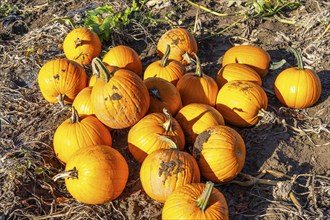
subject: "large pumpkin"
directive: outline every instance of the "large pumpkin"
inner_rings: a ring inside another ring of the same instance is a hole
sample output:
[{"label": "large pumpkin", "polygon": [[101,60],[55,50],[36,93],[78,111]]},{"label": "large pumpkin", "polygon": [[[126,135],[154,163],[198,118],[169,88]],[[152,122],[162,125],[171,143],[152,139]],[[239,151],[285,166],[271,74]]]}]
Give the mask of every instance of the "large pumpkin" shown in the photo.
[{"label": "large pumpkin", "polygon": [[79,117],[77,112],[73,106],[72,114],[71,118],[66,120],[57,128],[55,132],[53,141],[54,145],[54,150],[57,157],[61,162],[66,163],[69,159],[78,149],[95,145],[102,144],[112,146],[112,139],[109,131],[96,117],[92,116],[87,116]]},{"label": "large pumpkin", "polygon": [[261,110],[266,110],[268,106],[268,99],[266,94],[264,90],[260,86],[255,83],[247,81],[239,81],[231,81],[225,84],[219,91],[218,96],[217,94],[216,108],[222,115],[227,122],[234,125],[241,127],[246,127],[254,125],[260,120],[259,114]]},{"label": "large pumpkin", "polygon": [[177,189],[169,196],[164,205],[162,211],[162,220],[175,219],[181,220],[192,219],[206,219],[228,220],[228,208],[226,200],[223,194],[217,189],[212,186],[215,185],[211,182],[206,182],[206,184],[202,183],[195,183],[187,184]]},{"label": "large pumpkin", "polygon": [[200,172],[196,161],[189,153],[179,150],[172,140],[172,145],[170,149],[159,149],[153,152],[146,157],[141,166],[140,171],[140,178],[143,188],[147,194],[153,199],[159,202],[164,203],[170,194],[176,189],[186,184],[192,183],[196,183],[200,182]]},{"label": "large pumpkin", "polygon": [[238,132],[227,126],[220,125],[216,126],[213,126],[207,129],[198,135],[194,144],[192,152],[198,163],[201,172],[205,179],[209,180],[213,182],[226,182],[231,180],[237,176],[241,171],[243,167],[245,162],[246,152],[245,144],[243,139]]},{"label": "large pumpkin", "polygon": [[186,138],[186,142],[189,147],[193,145],[198,134],[199,134],[211,126],[218,125],[224,125],[224,119],[220,113],[213,107],[205,104],[193,103],[181,108],[176,117],[176,118],[183,130]]},{"label": "large pumpkin", "polygon": [[194,55],[198,53],[197,52],[198,48],[197,43],[194,37],[187,29],[183,28],[175,28],[168,31],[162,35],[158,42],[157,46],[157,50],[160,57],[163,57],[166,51],[167,47],[167,45],[170,45],[171,49],[170,56],[169,54],[169,59],[172,59],[178,61],[184,65],[186,65],[190,63],[189,58],[185,60],[185,56],[189,56],[194,57]]},{"label": "large pumpkin", "polygon": [[63,48],[65,56],[70,60],[73,60],[80,64],[90,64],[93,58],[98,56],[101,52],[102,47],[101,42],[97,34],[91,30],[83,27],[79,28],[77,28],[71,31],[65,38],[63,44]]},{"label": "large pumpkin", "polygon": [[74,106],[77,111],[79,115],[90,115],[94,114],[93,107],[91,100],[91,97],[92,87],[89,86],[81,90],[75,98],[72,104],[72,106]]},{"label": "large pumpkin", "polygon": [[128,179],[129,171],[128,165],[124,157],[115,149],[106,145],[96,145],[79,149],[70,159],[66,164],[65,171],[53,177],[55,181],[60,178],[65,178],[65,184],[68,191],[74,198],[80,202],[88,204],[102,204],[116,199],[123,191],[126,185]]},{"label": "large pumpkin", "polygon": [[316,103],[321,96],[322,88],[321,82],[318,76],[313,70],[304,68],[302,58],[301,56],[294,48],[289,49],[293,52],[298,62],[298,67],[294,67],[288,68],[281,72],[277,77],[274,84],[274,88],[276,96],[281,103],[289,107],[294,108],[304,108],[309,107]]},{"label": "large pumpkin", "polygon": [[136,160],[142,163],[146,156],[156,150],[162,148],[169,148],[170,146],[167,142],[159,138],[159,135],[165,136],[173,140],[178,146],[179,150],[183,150],[185,145],[185,139],[183,131],[176,119],[171,117],[168,111],[164,108],[164,113],[152,113],[147,115],[131,128],[128,134],[128,146],[129,150],[132,154]]},{"label": "large pumpkin", "polygon": [[38,77],[38,83],[42,94],[45,99],[49,102],[55,103],[59,102],[63,105],[64,101],[72,103],[77,94],[84,88],[87,86],[87,81],[88,77],[83,67],[77,63],[67,59],[64,58],[60,59],[56,59],[46,62],[42,67],[39,72]]},{"label": "large pumpkin", "polygon": [[257,71],[260,76],[260,77],[264,77],[268,72],[268,70],[271,58],[267,51],[259,47],[251,45],[239,45],[233,47],[226,51],[223,57],[222,64],[222,66],[225,66],[230,63],[236,63],[245,64],[251,67]]},{"label": "large pumpkin", "polygon": [[100,121],[111,128],[118,129],[126,128],[131,126],[138,122],[148,111],[150,100],[148,90],[143,81],[138,75],[131,71],[123,69],[119,69],[111,73],[107,69],[103,64],[100,59],[96,58],[93,61],[93,67],[98,70],[103,77],[99,77],[93,87],[91,97],[94,108],[94,113]]}]

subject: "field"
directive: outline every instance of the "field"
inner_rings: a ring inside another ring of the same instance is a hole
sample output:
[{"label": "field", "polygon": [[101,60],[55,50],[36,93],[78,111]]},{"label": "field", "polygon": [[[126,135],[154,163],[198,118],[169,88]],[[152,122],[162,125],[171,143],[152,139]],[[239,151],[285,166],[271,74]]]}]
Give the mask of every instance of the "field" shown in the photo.
[{"label": "field", "polygon": [[[156,50],[157,41],[164,32],[175,27],[185,27],[194,34],[198,44],[198,53],[204,73],[214,77],[221,67],[223,54],[234,45],[258,45],[269,53],[273,63],[284,60],[281,66],[271,69],[263,80],[263,86],[267,92],[269,104],[268,114],[259,121],[257,125],[247,128],[233,127],[241,134],[245,141],[247,153],[245,165],[240,175],[232,182],[215,186],[225,195],[229,208],[229,219],[330,219],[330,213],[330,80],[330,3],[325,0],[287,1],[272,1],[270,6],[263,5],[267,1],[222,1],[204,0],[200,1],[162,0],[140,1],[132,13],[123,10],[133,7],[131,1],[108,1],[114,13],[122,12],[123,20],[112,20],[113,24],[110,32],[100,32],[103,37],[103,53],[113,46],[123,44],[132,47],[140,56],[144,69],[152,62],[159,59]],[[70,116],[70,105],[49,104],[42,96],[37,81],[38,73],[42,65],[51,59],[64,57],[62,46],[64,37],[75,27],[83,26],[91,15],[86,12],[104,6],[105,1],[97,0],[92,1],[78,0],[55,1],[51,0],[25,1],[6,0],[0,2],[0,172],[0,219],[161,219],[162,204],[154,201],[144,192],[139,179],[140,166],[127,149],[127,136],[129,129],[112,130],[113,147],[120,151],[128,162],[130,174],[126,188],[118,199],[102,205],[86,205],[78,202],[68,193],[63,180],[55,182],[52,177],[65,168],[56,158],[53,148],[53,136],[56,128]],[[297,48],[302,54],[305,67],[314,70],[321,79],[322,93],[318,102],[311,107],[304,109],[293,109],[283,106],[274,95],[273,86],[276,76],[286,68],[297,65],[293,55],[287,50],[288,46]],[[195,65],[191,64],[186,67],[188,72],[195,70]],[[85,66],[87,73],[91,74],[91,66]]]}]

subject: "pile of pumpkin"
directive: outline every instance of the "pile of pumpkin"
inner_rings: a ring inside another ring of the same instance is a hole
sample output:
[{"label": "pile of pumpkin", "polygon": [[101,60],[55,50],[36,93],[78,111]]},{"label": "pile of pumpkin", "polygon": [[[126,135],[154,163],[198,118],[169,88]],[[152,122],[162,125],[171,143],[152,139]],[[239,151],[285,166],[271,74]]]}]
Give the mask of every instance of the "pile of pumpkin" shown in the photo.
[{"label": "pile of pumpkin", "polygon": [[[244,45],[232,47],[223,56],[223,66],[219,71],[215,79],[204,73],[197,55],[197,44],[195,38],[186,29],[180,28],[169,30],[158,41],[157,50],[161,59],[148,65],[143,73],[139,55],[130,47],[121,45],[111,48],[100,61],[99,57],[102,45],[97,35],[87,28],[76,28],[64,38],[63,48],[66,58],[52,60],[45,63],[39,72],[38,79],[41,92],[46,100],[53,103],[72,104],[72,116],[61,124],[56,130],[54,136],[54,150],[57,157],[65,166],[65,170],[54,177],[54,180],[65,177],[65,184],[70,194],[80,202],[90,204],[100,204],[114,200],[122,193],[128,180],[129,170],[126,160],[112,145],[111,129],[130,128],[128,136],[128,150],[141,165],[140,178],[143,189],[153,199],[164,204],[162,219],[189,219],[228,219],[228,209],[225,198],[212,184],[229,181],[236,177],[244,166],[246,152],[244,140],[237,131],[225,124],[225,122],[238,127],[247,127],[255,125],[260,118],[260,111],[266,111],[268,102],[266,93],[261,86],[263,77],[267,74],[270,62],[270,55],[260,47]],[[285,105],[295,108],[304,108],[312,105],[319,99],[321,92],[321,84],[319,78],[313,71],[303,68],[301,56],[297,56],[299,65],[285,70],[276,79],[274,88],[277,98]],[[196,63],[196,71],[187,73],[185,66],[192,62]],[[84,69],[85,65],[92,65],[92,74],[89,78]],[[206,184],[201,183],[201,175],[206,180]]]}]

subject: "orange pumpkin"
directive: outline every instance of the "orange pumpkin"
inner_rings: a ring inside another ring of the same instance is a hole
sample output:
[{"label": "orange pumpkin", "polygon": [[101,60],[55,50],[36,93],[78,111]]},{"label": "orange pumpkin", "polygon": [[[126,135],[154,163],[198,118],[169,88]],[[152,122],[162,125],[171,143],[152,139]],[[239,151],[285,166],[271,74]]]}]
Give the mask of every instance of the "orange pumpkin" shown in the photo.
[{"label": "orange pumpkin", "polygon": [[185,145],[185,139],[183,131],[176,119],[171,117],[168,111],[164,108],[164,113],[153,113],[147,115],[131,128],[128,134],[128,146],[129,150],[138,162],[142,163],[147,155],[158,149],[163,148],[170,148],[169,143],[159,138],[159,135],[165,136],[172,139],[178,146],[179,150],[183,150]]},{"label": "orange pumpkin", "polygon": [[186,55],[194,57],[193,56],[198,53],[197,52],[198,48],[197,43],[194,37],[187,29],[183,28],[175,28],[168,31],[162,35],[158,42],[157,46],[157,50],[160,57],[163,57],[166,51],[167,47],[167,45],[170,45],[171,49],[171,50],[170,54],[168,58],[171,59],[178,61],[182,64],[185,65],[189,64],[190,62],[189,58],[185,58]]},{"label": "orange pumpkin", "polygon": [[238,80],[243,80],[250,81],[256,83],[260,86],[262,85],[262,80],[258,73],[252,68],[244,64],[235,63],[231,63],[224,66],[222,67],[217,74],[217,76],[216,81],[219,88],[220,88],[226,83],[229,81]]},{"label": "orange pumpkin", "polygon": [[145,80],[144,81],[144,82],[148,89],[150,97],[150,100],[149,113],[158,112],[162,112],[165,107],[168,110],[171,115],[176,115],[177,112],[182,108],[182,104],[181,97],[176,87],[172,84],[164,79],[155,77],[156,78],[149,78]]},{"label": "orange pumpkin", "polygon": [[322,91],[322,87],[320,79],[316,73],[313,70],[304,68],[302,58],[300,54],[295,49],[291,48],[291,50],[295,56],[298,62],[298,67],[294,67],[288,68],[283,71],[277,76],[274,84],[274,88],[276,96],[281,103],[289,107],[294,108],[304,108],[309,107],[315,104],[319,100]]},{"label": "orange pumpkin", "polygon": [[225,66],[230,63],[236,63],[245,64],[251,67],[255,70],[257,71],[260,76],[260,77],[264,77],[268,72],[268,70],[271,58],[267,51],[259,47],[251,45],[240,45],[233,47],[226,51],[223,57],[222,64],[222,66]]},{"label": "orange pumpkin", "polygon": [[112,139],[109,131],[96,117],[92,116],[85,116],[80,118],[75,108],[73,106],[72,110],[72,114],[71,118],[66,120],[56,129],[53,140],[54,150],[57,157],[61,162],[66,163],[70,158],[78,149],[95,145],[102,144],[112,146]]},{"label": "orange pumpkin", "polygon": [[164,55],[161,60],[156,61],[150,64],[146,69],[144,73],[144,79],[158,77],[166,80],[170,82],[175,86],[180,78],[185,74],[185,67],[179,62],[175,60],[168,60],[168,57],[170,53],[170,47],[171,46],[167,45],[167,49]]},{"label": "orange pumpkin", "polygon": [[142,63],[139,56],[135,50],[127,46],[121,45],[112,48],[105,54],[102,61],[106,64],[110,66],[112,66],[125,69],[132,71],[141,77],[142,75]]},{"label": "orange pumpkin", "polygon": [[73,61],[64,58],[62,59],[55,59],[47,62],[43,65],[38,74],[38,82],[41,92],[43,96],[48,102],[55,103],[59,102],[63,105],[64,101],[72,103],[77,94],[84,88],[86,87],[88,78],[84,68],[77,63]]},{"label": "orange pumpkin", "polygon": [[77,111],[79,115],[92,115],[94,114],[92,102],[91,104],[91,95],[92,87],[87,87],[83,89],[82,89],[75,98],[72,104],[72,106],[74,106]]},{"label": "orange pumpkin", "polygon": [[106,145],[96,145],[79,149],[70,159],[66,164],[65,171],[53,177],[54,181],[61,178],[65,178],[65,184],[67,189],[72,196],[81,203],[92,204],[102,204],[113,200],[120,196],[124,189],[128,180],[129,170],[128,165],[124,157],[115,149]]},{"label": "orange pumpkin", "polygon": [[176,117],[176,118],[184,132],[186,138],[186,142],[189,146],[193,145],[198,134],[199,134],[209,127],[216,125],[224,125],[224,120],[222,116],[215,108],[205,104],[193,103],[181,108]]},{"label": "orange pumpkin", "polygon": [[211,77],[202,72],[200,61],[196,55],[197,64],[195,73],[191,72],[186,74],[180,78],[177,84],[177,88],[180,94],[182,100],[183,106],[185,106],[191,103],[198,103],[207,104],[211,106],[215,106],[215,102],[218,91],[218,87],[216,81]]},{"label": "orange pumpkin", "polygon": [[241,127],[246,127],[254,125],[260,120],[259,113],[262,110],[266,110],[268,106],[268,99],[266,94],[264,90],[260,86],[255,83],[247,81],[230,81],[223,86],[219,91],[217,98],[216,108],[222,115],[227,122],[234,125]]},{"label": "orange pumpkin", "polygon": [[209,180],[213,182],[226,182],[231,180],[235,178],[241,171],[244,165],[246,156],[246,151],[245,144],[243,139],[238,132],[227,126],[220,125],[216,126],[213,126],[200,133],[197,137],[192,151],[193,155],[197,161],[201,172],[205,179]]},{"label": "orange pumpkin", "polygon": [[206,182],[206,184],[202,183],[195,183],[187,184],[175,190],[168,198],[164,204],[162,211],[162,220],[173,219],[207,219],[228,220],[228,208],[226,200],[223,194],[217,189],[212,186],[215,185],[211,182]]},{"label": "orange pumpkin", "polygon": [[97,67],[101,77],[98,78],[92,90],[91,98],[95,114],[99,120],[110,128],[119,129],[130,127],[139,121],[148,111],[150,101],[150,97],[146,86],[143,81],[138,75],[131,71],[123,69],[119,69],[111,73],[109,72],[100,59],[96,58],[93,61],[94,72],[97,72]]},{"label": "orange pumpkin", "polygon": [[174,142],[168,139],[167,139],[171,144],[171,149],[159,149],[153,152],[146,157],[141,166],[140,171],[140,178],[144,191],[153,199],[159,202],[164,203],[170,194],[176,189],[186,184],[200,182],[200,172],[197,163],[193,157],[186,152],[179,150]]},{"label": "orange pumpkin", "polygon": [[77,28],[68,33],[64,40],[63,44],[63,48],[65,56],[70,60],[73,60],[80,64],[87,65],[85,64],[90,64],[93,58],[98,56],[101,52],[102,47],[101,42],[97,34],[91,30],[83,27],[79,28]]}]

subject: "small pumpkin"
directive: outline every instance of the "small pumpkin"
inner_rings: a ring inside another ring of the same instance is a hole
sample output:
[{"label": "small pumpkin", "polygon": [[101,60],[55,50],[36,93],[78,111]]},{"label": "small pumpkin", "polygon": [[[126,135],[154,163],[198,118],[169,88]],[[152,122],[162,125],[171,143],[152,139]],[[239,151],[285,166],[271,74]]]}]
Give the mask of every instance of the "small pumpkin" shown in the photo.
[{"label": "small pumpkin", "polygon": [[99,58],[94,58],[92,63],[93,65],[94,72],[99,72],[100,76],[93,87],[91,97],[92,103],[94,107],[94,113],[101,122],[111,128],[118,129],[126,128],[131,126],[138,122],[147,113],[150,102],[150,98],[147,87],[139,76],[133,72],[125,69],[119,69],[110,73]]},{"label": "small pumpkin", "polygon": [[94,114],[93,107],[91,100],[91,97],[92,87],[89,86],[81,90],[75,98],[72,104],[72,106],[74,106],[77,111],[79,115],[92,115]]},{"label": "small pumpkin", "polygon": [[86,73],[83,67],[77,63],[73,61],[64,58],[51,60],[45,63],[40,70],[38,74],[38,83],[42,94],[45,99],[49,102],[54,103],[58,102],[63,105],[64,101],[72,103],[77,94],[84,88],[86,87],[88,78]]},{"label": "small pumpkin", "polygon": [[183,131],[176,119],[172,117],[170,113],[164,108],[164,113],[152,113],[147,115],[131,128],[128,134],[128,148],[131,153],[138,162],[142,163],[147,155],[158,149],[163,148],[169,148],[170,146],[167,142],[159,138],[159,135],[165,136],[169,138],[175,142],[180,150],[183,150],[185,145],[185,139]]},{"label": "small pumpkin", "polygon": [[95,145],[102,144],[112,146],[112,139],[109,130],[94,116],[87,116],[79,117],[77,110],[73,106],[71,118],[64,121],[56,130],[54,134],[53,144],[55,153],[57,157],[62,163],[66,163],[70,158],[78,149]]},{"label": "small pumpkin", "polygon": [[125,188],[128,179],[129,171],[128,165],[124,157],[115,149],[106,145],[95,145],[89,147],[80,149],[70,158],[65,167],[65,171],[54,176],[53,179],[55,181],[62,178],[65,178],[65,184],[67,189],[72,196],[81,203],[92,204],[102,204],[113,200],[120,196]]},{"label": "small pumpkin", "polygon": [[252,82],[239,80],[227,82],[220,90],[217,96],[216,108],[222,115],[227,122],[233,125],[240,127],[248,127],[256,124],[260,119],[259,115],[260,111],[267,109],[268,105],[268,99],[266,94],[264,90],[257,84]]},{"label": "small pumpkin", "polygon": [[171,139],[165,138],[171,145],[171,149],[159,149],[149,154],[144,160],[140,169],[140,178],[144,191],[153,199],[159,202],[164,203],[170,194],[176,189],[186,184],[200,182],[200,172],[196,161],[189,153],[179,150],[176,145]]},{"label": "small pumpkin", "polygon": [[162,35],[157,44],[157,50],[160,57],[163,57],[166,51],[167,47],[167,45],[170,45],[171,49],[170,48],[171,51],[168,58],[172,60],[172,59],[180,62],[181,64],[186,65],[190,63],[190,61],[189,56],[193,58],[196,53],[197,55],[198,48],[197,43],[194,37],[187,29],[183,28],[175,28],[168,31]]},{"label": "small pumpkin", "polygon": [[267,51],[266,51],[260,47],[252,45],[239,45],[233,47],[226,51],[223,57],[222,64],[222,66],[225,66],[230,63],[236,63],[245,64],[257,71],[261,78],[263,78],[268,72],[270,61],[271,60],[270,56]]},{"label": "small pumpkin", "polygon": [[295,56],[298,62],[298,66],[294,67],[288,68],[281,72],[276,78],[274,85],[275,94],[278,100],[283,104],[291,108],[304,108],[309,107],[315,104],[319,99],[321,95],[322,89],[322,85],[319,77],[314,71],[310,69],[304,68],[303,61],[301,55],[296,49],[290,48],[290,50]]},{"label": "small pumpkin", "polygon": [[213,183],[208,181],[206,184],[202,183],[195,183],[187,184],[175,190],[168,198],[164,204],[162,211],[162,220],[173,219],[205,219],[229,220],[228,206],[225,198],[223,194],[217,189],[213,187]]},{"label": "small pumpkin", "polygon": [[201,172],[205,179],[209,180],[213,182],[226,182],[231,180],[235,178],[241,171],[244,165],[246,156],[246,151],[245,144],[243,139],[237,131],[227,126],[220,125],[216,126],[213,126],[200,133],[197,137],[192,151],[193,155],[197,161]]},{"label": "small pumpkin", "polygon": [[158,77],[166,80],[170,82],[175,86],[180,78],[185,74],[185,67],[179,62],[175,60],[169,60],[168,57],[170,53],[170,47],[171,46],[167,45],[167,49],[164,55],[161,60],[156,61],[150,64],[146,69],[144,73],[144,79]]},{"label": "small pumpkin", "polygon": [[83,27],[77,28],[68,33],[64,40],[63,45],[64,54],[69,60],[73,60],[80,64],[86,65],[91,63],[92,59],[100,55],[102,48],[101,42],[97,34],[91,30]]},{"label": "small pumpkin", "polygon": [[139,56],[135,50],[130,47],[122,45],[118,45],[110,49],[104,56],[102,61],[106,64],[110,66],[112,66],[125,69],[132,71],[141,77],[142,75],[142,63]]},{"label": "small pumpkin", "polygon": [[184,132],[186,138],[186,142],[189,146],[193,145],[198,134],[199,134],[209,127],[216,125],[225,125],[224,119],[220,113],[213,107],[205,104],[196,103],[192,103],[184,107],[180,110],[176,116],[176,118]]},{"label": "small pumpkin", "polygon": [[191,103],[198,103],[207,104],[211,106],[215,106],[216,97],[218,92],[218,87],[216,81],[211,77],[207,75],[202,72],[201,65],[198,57],[195,55],[197,63],[196,71],[187,73],[182,77],[179,80],[177,84],[177,88],[180,94],[182,100],[183,106],[185,106]]},{"label": "small pumpkin", "polygon": [[176,115],[177,112],[182,108],[182,104],[181,97],[177,89],[174,85],[167,81],[161,78],[153,77],[155,78],[149,78],[144,80],[145,85],[148,89],[150,97],[150,104],[148,112],[150,113],[157,112],[162,112],[165,107],[168,110],[171,115]]},{"label": "small pumpkin", "polygon": [[256,83],[260,86],[262,85],[262,80],[258,73],[252,68],[244,64],[236,63],[231,63],[224,66],[218,71],[216,81],[219,88],[220,89],[223,85],[229,81],[238,80],[243,80],[250,81]]}]

